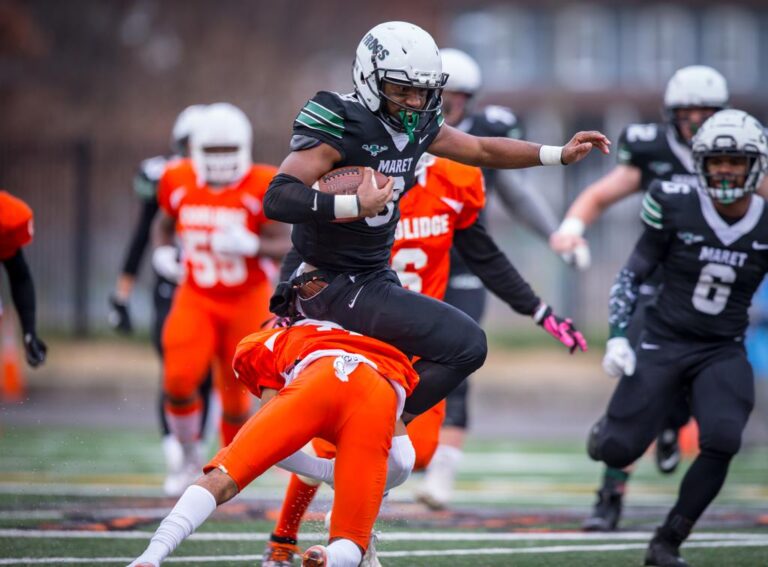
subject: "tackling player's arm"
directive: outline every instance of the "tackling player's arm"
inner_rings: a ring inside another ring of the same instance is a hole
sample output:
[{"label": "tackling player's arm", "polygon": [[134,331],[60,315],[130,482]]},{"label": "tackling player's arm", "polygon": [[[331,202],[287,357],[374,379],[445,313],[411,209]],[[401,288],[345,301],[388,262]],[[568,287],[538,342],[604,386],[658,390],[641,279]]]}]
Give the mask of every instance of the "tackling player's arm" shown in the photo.
[{"label": "tackling player's arm", "polygon": [[268,218],[291,224],[306,222],[313,220],[332,220],[339,218],[362,216],[373,216],[383,209],[393,196],[393,179],[379,190],[373,183],[371,173],[368,169],[356,195],[333,195],[313,190],[310,186],[342,159],[341,153],[330,145],[318,142],[313,146],[290,153],[282,163],[277,174],[273,179],[265,196],[264,203],[265,213]]},{"label": "tackling player's arm", "polygon": [[587,348],[586,341],[582,335],[571,323],[570,319],[562,319],[553,313],[550,307],[543,303],[513,265],[480,223],[476,221],[465,229],[455,231],[454,245],[472,272],[479,277],[486,287],[509,305],[516,312],[533,317],[535,322],[543,327],[546,331],[568,347],[572,353],[577,347],[586,352]]},{"label": "tackling player's arm", "polygon": [[444,124],[428,149],[429,153],[470,165],[500,169],[510,169],[530,167],[541,165],[568,164],[580,161],[596,146],[605,154],[609,153],[610,141],[602,133],[595,131],[579,132],[563,147],[547,146],[516,139],[499,137],[479,137],[468,134]]},{"label": "tackling player's arm", "polygon": [[4,260],[3,263],[7,272],[10,286],[12,299],[17,312],[23,333],[26,358],[30,366],[35,367],[43,363],[45,359],[47,348],[43,341],[38,338],[36,331],[36,303],[33,279],[22,250],[20,249],[12,256]]}]

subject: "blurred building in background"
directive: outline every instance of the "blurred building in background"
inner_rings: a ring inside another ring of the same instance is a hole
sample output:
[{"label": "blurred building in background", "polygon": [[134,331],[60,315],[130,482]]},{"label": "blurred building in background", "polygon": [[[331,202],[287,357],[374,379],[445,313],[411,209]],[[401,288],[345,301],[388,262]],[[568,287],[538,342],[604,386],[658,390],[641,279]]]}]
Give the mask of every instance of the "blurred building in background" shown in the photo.
[{"label": "blurred building in background", "polygon": [[[526,123],[528,140],[561,144],[577,129],[603,129],[614,141],[627,122],[660,120],[663,87],[675,68],[696,63],[713,65],[729,79],[733,105],[768,120],[768,3],[757,1],[703,2],[436,1],[349,4],[343,1],[189,0],[67,0],[0,0],[0,186],[26,199],[36,211],[37,233],[29,254],[39,290],[41,327],[69,332],[97,331],[106,328],[106,303],[139,207],[130,185],[137,164],[145,157],[167,152],[170,129],[176,114],[188,104],[229,101],[245,109],[255,127],[255,160],[278,163],[287,152],[292,120],[303,102],[318,90],[351,91],[350,69],[355,47],[365,31],[382,20],[410,20],[428,29],[442,46],[460,47],[475,56],[483,68],[485,86],[478,102],[509,105]],[[586,275],[571,271],[540,242],[493,208],[490,227],[510,256],[541,293],[577,318],[583,327],[601,329],[605,326],[608,287],[639,233],[639,201],[631,199],[615,207],[588,232],[595,265]],[[615,158],[596,155],[570,168],[538,168],[527,172],[527,182],[540,189],[560,215],[580,190],[615,164]],[[490,309],[489,328],[500,331],[528,323],[502,309]],[[135,319],[148,324],[150,299],[147,286],[133,300]]]}]

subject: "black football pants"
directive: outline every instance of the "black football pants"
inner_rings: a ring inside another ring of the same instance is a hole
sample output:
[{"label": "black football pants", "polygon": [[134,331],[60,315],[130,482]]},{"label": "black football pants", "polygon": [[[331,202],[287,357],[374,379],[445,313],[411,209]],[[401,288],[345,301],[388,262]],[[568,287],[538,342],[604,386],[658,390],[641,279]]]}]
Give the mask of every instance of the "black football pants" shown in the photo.
[{"label": "black football pants", "polygon": [[[468,278],[477,279],[466,266],[455,267],[454,259],[456,255],[452,254],[451,259],[451,278],[443,301],[462,311],[479,324],[484,314],[487,301],[488,291],[481,285],[477,287],[466,286],[462,284],[463,280],[472,283]],[[446,414],[443,425],[466,429],[469,421],[468,408],[468,399],[470,380],[465,380],[449,394],[446,400]]]},{"label": "black football pants", "polygon": [[482,329],[469,317],[454,307],[426,296],[403,289],[394,271],[388,269],[362,274],[339,274],[319,293],[308,299],[297,299],[301,313],[313,319],[333,321],[348,330],[370,336],[391,344],[410,356],[417,356],[421,359],[414,365],[420,377],[420,383],[405,405],[405,412],[414,415],[422,413],[443,399],[468,376],[482,365],[487,353],[486,337]]},{"label": "black football pants", "polygon": [[730,460],[740,449],[742,434],[754,405],[754,377],[742,343],[733,341],[712,343],[669,341],[644,331],[636,350],[637,366],[635,375],[621,378],[609,403],[606,415],[594,428],[590,442],[590,455],[614,468],[622,468],[632,463],[642,455],[658,433],[683,392],[688,388],[692,413],[698,422],[700,453],[684,477],[674,512],[694,523],[718,493],[725,479]]}]

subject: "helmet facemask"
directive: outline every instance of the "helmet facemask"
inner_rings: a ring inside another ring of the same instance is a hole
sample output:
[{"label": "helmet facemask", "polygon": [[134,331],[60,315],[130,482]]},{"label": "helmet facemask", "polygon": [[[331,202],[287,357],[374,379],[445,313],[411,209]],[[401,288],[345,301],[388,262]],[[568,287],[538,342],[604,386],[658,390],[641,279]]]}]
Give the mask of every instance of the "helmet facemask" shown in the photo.
[{"label": "helmet facemask", "polygon": [[[438,80],[428,76],[409,77],[406,71],[382,69],[377,68],[374,60],[376,89],[382,102],[377,113],[381,119],[394,129],[407,134],[411,142],[415,141],[415,134],[424,131],[439,112],[442,106],[442,89],[448,75],[442,74]],[[385,83],[426,90],[426,99],[421,109],[417,109],[406,105],[385,94]],[[396,115],[390,114],[388,102],[397,109]]]},{"label": "helmet facemask", "polygon": [[[702,152],[697,152],[694,156],[695,167],[702,185],[713,200],[725,205],[731,204],[749,194],[754,192],[761,183],[766,171],[766,156],[757,151],[749,151],[735,149],[731,150],[725,148]],[[727,156],[738,158],[743,158],[747,161],[745,171],[737,173],[710,172],[710,160],[714,158],[721,158]]]}]

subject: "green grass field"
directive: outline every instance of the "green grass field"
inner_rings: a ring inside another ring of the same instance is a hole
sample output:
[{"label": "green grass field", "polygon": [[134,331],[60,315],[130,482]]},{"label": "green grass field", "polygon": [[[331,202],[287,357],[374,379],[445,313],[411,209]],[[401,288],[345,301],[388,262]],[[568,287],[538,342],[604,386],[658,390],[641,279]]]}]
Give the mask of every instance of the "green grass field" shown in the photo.
[{"label": "green grass field", "polygon": [[[577,528],[590,507],[600,467],[587,459],[580,444],[489,442],[472,442],[461,470],[455,507],[449,512],[431,512],[411,502],[411,493],[421,480],[418,475],[392,493],[377,527],[381,532],[380,557],[384,566],[513,565],[621,566],[640,565],[652,528],[661,520],[674,499],[682,470],[669,477],[658,476],[649,458],[642,462],[631,483],[623,531],[613,534],[583,534]],[[162,469],[159,445],[152,432],[141,430],[4,427],[0,433],[0,565],[125,565],[143,550],[150,533],[174,503],[161,495]],[[768,565],[768,450],[747,450],[734,461],[726,487],[684,550],[685,557],[696,567]],[[167,561],[174,565],[257,565],[277,510],[287,476],[279,471],[270,471],[232,502],[226,504]],[[324,488],[306,523],[301,543],[305,545],[324,540],[322,517],[329,507],[330,489]]]}]

